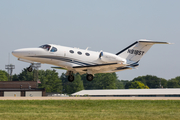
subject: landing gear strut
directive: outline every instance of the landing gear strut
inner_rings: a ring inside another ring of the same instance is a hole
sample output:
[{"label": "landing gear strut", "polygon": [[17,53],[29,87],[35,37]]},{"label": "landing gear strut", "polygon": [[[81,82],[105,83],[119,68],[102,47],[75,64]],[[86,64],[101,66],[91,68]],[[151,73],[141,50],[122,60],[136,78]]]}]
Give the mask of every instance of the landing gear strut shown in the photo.
[{"label": "landing gear strut", "polygon": [[30,66],[27,68],[28,72],[32,72],[33,69],[32,66]]},{"label": "landing gear strut", "polygon": [[88,81],[92,81],[93,79],[93,75],[91,74],[87,74],[86,78]]},{"label": "landing gear strut", "polygon": [[68,80],[69,82],[73,82],[74,80],[73,71],[67,71],[69,72],[68,75],[69,73]]}]

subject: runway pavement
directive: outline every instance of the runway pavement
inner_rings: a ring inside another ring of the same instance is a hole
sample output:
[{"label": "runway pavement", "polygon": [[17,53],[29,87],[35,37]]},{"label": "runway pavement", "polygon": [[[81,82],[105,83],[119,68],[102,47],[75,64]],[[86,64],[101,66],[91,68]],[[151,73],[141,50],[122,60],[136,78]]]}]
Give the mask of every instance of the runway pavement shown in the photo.
[{"label": "runway pavement", "polygon": [[0,97],[0,100],[180,100],[180,97]]}]

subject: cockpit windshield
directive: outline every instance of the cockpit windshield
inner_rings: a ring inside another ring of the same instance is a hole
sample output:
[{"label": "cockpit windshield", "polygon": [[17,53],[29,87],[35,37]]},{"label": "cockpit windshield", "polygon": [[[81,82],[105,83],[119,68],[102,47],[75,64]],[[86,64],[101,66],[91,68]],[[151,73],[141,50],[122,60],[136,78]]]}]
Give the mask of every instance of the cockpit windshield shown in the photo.
[{"label": "cockpit windshield", "polygon": [[50,50],[51,46],[46,44],[47,45],[43,45],[39,47],[45,49],[48,51]]},{"label": "cockpit windshield", "polygon": [[[40,48],[46,49],[48,51],[50,50],[50,52],[56,52],[57,51],[57,48],[46,44],[46,45],[43,45],[39,47]],[[51,50],[50,49],[51,49]]]}]

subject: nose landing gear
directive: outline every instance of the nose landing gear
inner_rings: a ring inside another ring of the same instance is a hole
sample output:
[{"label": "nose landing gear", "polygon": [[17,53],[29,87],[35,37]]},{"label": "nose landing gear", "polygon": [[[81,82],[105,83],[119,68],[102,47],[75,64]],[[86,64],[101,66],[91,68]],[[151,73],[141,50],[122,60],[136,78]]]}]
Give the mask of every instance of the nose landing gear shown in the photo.
[{"label": "nose landing gear", "polygon": [[27,69],[28,72],[32,72],[34,70],[32,69],[38,70],[39,67],[41,67],[41,63],[31,63],[31,64]]},{"label": "nose landing gear", "polygon": [[27,68],[28,72],[32,72],[33,69],[31,65]]}]

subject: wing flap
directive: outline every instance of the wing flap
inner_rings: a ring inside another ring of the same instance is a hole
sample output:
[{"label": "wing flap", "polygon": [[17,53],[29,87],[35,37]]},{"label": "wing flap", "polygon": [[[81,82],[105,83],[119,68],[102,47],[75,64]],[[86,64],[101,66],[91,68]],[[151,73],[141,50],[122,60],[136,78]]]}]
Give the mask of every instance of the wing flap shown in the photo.
[{"label": "wing flap", "polygon": [[68,70],[66,68],[58,67],[52,67],[51,68],[57,69]]},{"label": "wing flap", "polygon": [[113,65],[117,65],[119,63],[111,63],[107,64],[99,64],[95,65],[83,66],[75,66],[72,68],[89,68],[93,67],[93,68],[95,67],[99,67]]}]

